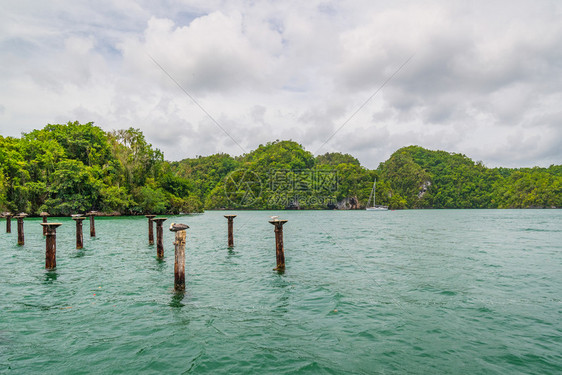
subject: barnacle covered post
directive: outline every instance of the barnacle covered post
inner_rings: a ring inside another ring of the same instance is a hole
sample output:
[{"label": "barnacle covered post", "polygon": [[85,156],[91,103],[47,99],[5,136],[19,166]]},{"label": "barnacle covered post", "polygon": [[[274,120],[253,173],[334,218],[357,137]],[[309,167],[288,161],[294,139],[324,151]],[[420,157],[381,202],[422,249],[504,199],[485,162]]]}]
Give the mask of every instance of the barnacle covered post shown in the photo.
[{"label": "barnacle covered post", "polygon": [[46,234],[46,252],[45,269],[54,269],[56,266],[56,228],[63,224],[60,223],[41,223]]},{"label": "barnacle covered post", "polygon": [[4,215],[6,219],[6,233],[11,233],[11,219],[13,216],[11,212],[5,212]]},{"label": "barnacle covered post", "polygon": [[174,243],[175,247],[174,280],[174,287],[176,291],[181,291],[185,290],[185,254],[186,234],[186,230],[190,227],[185,224],[180,224],[172,223],[170,227],[170,231],[175,232],[175,239]]},{"label": "barnacle covered post", "polygon": [[228,221],[228,247],[232,247],[234,246],[233,233],[233,219],[238,215],[224,215],[225,219],[226,217]]},{"label": "barnacle covered post", "polygon": [[78,215],[73,215],[72,219],[75,220],[76,224],[76,249],[82,249],[83,247],[83,220],[86,218]]},{"label": "barnacle covered post", "polygon": [[97,213],[96,211],[90,211],[85,215],[89,217],[90,229],[90,237],[94,237],[96,236],[95,227],[95,217]]},{"label": "barnacle covered post", "polygon": [[[40,215],[42,218],[42,223],[47,223],[47,217],[50,216],[47,212],[41,212]],[[46,236],[47,234],[47,227],[45,226],[43,226],[43,235]]]},{"label": "barnacle covered post", "polygon": [[29,215],[25,213],[21,213],[14,217],[15,218],[17,219],[18,240],[18,245],[23,245],[25,244],[24,231],[24,218]]},{"label": "barnacle covered post", "polygon": [[154,245],[153,224],[153,220],[151,220],[157,216],[155,215],[146,215],[144,216],[148,218],[148,237],[149,245]]},{"label": "barnacle covered post", "polygon": [[159,258],[163,258],[164,256],[163,239],[163,229],[162,225],[165,220],[167,220],[167,218],[154,218],[151,220],[156,223],[157,245],[157,257]]},{"label": "barnacle covered post", "polygon": [[283,244],[283,225],[289,220],[280,220],[276,218],[268,222],[275,226],[274,232],[275,231],[276,251],[276,255],[277,267],[274,269],[282,272],[285,268],[284,246]]}]

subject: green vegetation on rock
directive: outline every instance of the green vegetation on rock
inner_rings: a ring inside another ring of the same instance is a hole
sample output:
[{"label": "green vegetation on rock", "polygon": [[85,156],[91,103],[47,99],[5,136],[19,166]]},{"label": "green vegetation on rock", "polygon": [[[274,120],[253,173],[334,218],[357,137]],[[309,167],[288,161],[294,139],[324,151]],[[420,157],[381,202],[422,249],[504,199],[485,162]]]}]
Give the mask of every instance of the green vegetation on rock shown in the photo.
[{"label": "green vegetation on rock", "polygon": [[[432,151],[416,146],[410,146],[399,149],[385,162],[379,166],[382,178],[388,188],[384,193],[381,202],[389,204],[396,208],[537,208],[562,207],[562,175],[560,166],[552,166],[548,168],[515,169],[501,168],[487,168],[480,162],[475,162],[464,155],[439,151]],[[392,201],[398,195],[402,204],[398,205]]]},{"label": "green vegetation on rock", "polygon": [[163,154],[148,143],[141,131],[133,128],[108,132],[91,124],[70,123],[62,125],[48,125],[42,129],[22,134],[22,138],[0,137],[0,210],[16,212],[25,211],[35,215],[45,210],[54,215],[65,215],[92,210],[123,214],[199,212],[205,209],[304,209],[365,208],[375,177],[377,181],[376,201],[393,209],[420,208],[527,208],[562,207],[562,165],[553,165],[548,168],[488,168],[464,155],[409,146],[398,150],[375,170],[366,169],[350,154],[328,153],[316,157],[294,141],[276,141],[261,145],[253,151],[237,157],[221,154],[186,159],[176,162],[165,162]]},{"label": "green vegetation on rock", "polygon": [[191,197],[188,181],[178,178],[172,173],[161,152],[147,143],[141,131],[131,128],[108,133],[90,123],[84,124],[70,123],[63,125],[48,125],[42,129],[23,134],[19,139],[0,136],[0,209],[15,212],[24,211],[35,215],[42,211],[47,211],[53,215],[65,215],[92,210],[124,214],[157,213],[188,211],[197,211],[203,209],[200,201]]}]

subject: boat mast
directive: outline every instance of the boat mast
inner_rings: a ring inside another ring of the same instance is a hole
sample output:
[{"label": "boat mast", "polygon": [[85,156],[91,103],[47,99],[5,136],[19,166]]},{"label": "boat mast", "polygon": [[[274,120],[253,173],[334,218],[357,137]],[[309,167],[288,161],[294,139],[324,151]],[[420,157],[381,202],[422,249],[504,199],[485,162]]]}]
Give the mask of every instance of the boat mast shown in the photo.
[{"label": "boat mast", "polygon": [[373,198],[373,206],[371,207],[374,207],[375,200],[374,199],[374,193],[376,185],[376,178],[374,182],[373,189],[372,188],[371,192],[367,205],[368,208],[371,201],[371,198]]},{"label": "boat mast", "polygon": [[373,207],[376,207],[376,202],[375,204],[376,198],[376,180],[375,178],[373,189]]}]

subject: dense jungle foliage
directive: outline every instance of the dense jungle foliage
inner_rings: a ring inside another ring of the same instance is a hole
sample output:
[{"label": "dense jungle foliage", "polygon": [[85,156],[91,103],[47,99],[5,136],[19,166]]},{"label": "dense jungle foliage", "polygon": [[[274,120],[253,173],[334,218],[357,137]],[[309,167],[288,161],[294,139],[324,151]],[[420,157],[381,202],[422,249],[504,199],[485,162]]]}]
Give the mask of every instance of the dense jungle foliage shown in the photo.
[{"label": "dense jungle foliage", "polygon": [[42,129],[22,134],[21,138],[0,137],[0,211],[25,212],[35,215],[44,210],[53,215],[67,215],[91,210],[123,214],[199,212],[205,209],[239,208],[256,209],[308,209],[365,208],[374,182],[377,178],[376,202],[394,209],[407,208],[507,208],[562,207],[562,166],[554,165],[547,168],[489,168],[462,155],[443,151],[432,151],[416,146],[402,147],[375,170],[366,169],[350,154],[332,153],[315,156],[294,141],[277,141],[262,145],[250,153],[235,157],[224,153],[187,159],[177,162],[166,162],[161,152],[150,145],[140,130],[132,129],[106,132],[91,123],[83,124],[73,122],[66,124],[48,125]]},{"label": "dense jungle foliage", "polygon": [[23,211],[35,215],[44,210],[53,215],[67,215],[93,210],[110,213],[131,214],[150,212],[158,213],[202,210],[200,202],[190,197],[191,184],[172,173],[161,152],[147,143],[141,131],[132,128],[107,133],[91,123],[81,124],[76,122],[63,125],[48,125],[42,129],[22,134],[22,138],[0,137],[0,209],[15,212]]}]

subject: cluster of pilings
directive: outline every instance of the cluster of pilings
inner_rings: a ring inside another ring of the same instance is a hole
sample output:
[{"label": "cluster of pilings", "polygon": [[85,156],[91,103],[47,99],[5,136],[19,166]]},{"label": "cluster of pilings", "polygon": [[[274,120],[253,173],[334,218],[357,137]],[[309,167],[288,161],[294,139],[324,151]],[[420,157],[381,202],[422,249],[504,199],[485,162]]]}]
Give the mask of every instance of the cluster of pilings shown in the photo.
[{"label": "cluster of pilings", "polygon": [[[175,279],[175,290],[185,290],[185,254],[186,234],[185,230],[189,228],[189,225],[172,223],[169,230],[175,232],[175,238],[174,242],[175,248],[175,263],[174,267]],[[156,223],[156,230],[157,258],[163,258],[164,254],[163,241],[163,223],[168,218],[156,218],[156,215],[145,215],[148,220],[148,241],[149,245],[154,245],[153,223]],[[277,266],[273,269],[282,272],[285,270],[285,263],[283,239],[283,225],[288,221],[276,219],[269,221],[274,227],[276,250],[276,258]],[[233,220],[238,215],[223,215],[227,220],[228,235],[227,242],[229,248],[234,248]]]},{"label": "cluster of pilings", "polygon": [[[174,285],[175,289],[180,291],[185,289],[185,259],[186,231],[189,227],[188,225],[172,223],[169,229],[175,233],[175,238],[174,242],[175,250],[175,264],[174,268],[175,280]],[[43,212],[39,215],[42,217],[43,234],[46,238],[46,254],[45,269],[53,269],[56,267],[56,229],[63,223],[49,223],[46,217],[50,216],[47,212]],[[156,240],[157,250],[156,254],[159,259],[164,258],[163,233],[163,224],[168,218],[156,218],[156,215],[145,215],[148,219],[148,239],[149,245],[154,245],[154,240],[153,223],[156,223]],[[269,221],[274,227],[276,250],[276,259],[277,265],[274,270],[282,272],[285,268],[285,262],[283,240],[283,225],[288,221],[276,219]],[[76,224],[76,249],[83,249],[83,226],[82,222],[88,217],[90,222],[90,236],[95,238],[95,217],[97,213],[92,211],[83,216],[77,214],[71,216]],[[24,218],[29,215],[22,213],[15,215],[9,212],[4,212],[2,216],[6,219],[6,233],[11,233],[11,218],[17,219],[18,241],[18,245],[23,246],[25,242],[24,233]],[[233,222],[236,215],[223,215],[227,219],[228,227],[228,232],[227,243],[229,248],[234,248]]]},{"label": "cluster of pilings", "polygon": [[[41,216],[42,220],[41,224],[43,228],[43,234],[46,238],[46,254],[45,269],[52,269],[56,267],[56,229],[63,224],[61,223],[49,223],[46,218],[50,216],[47,212],[41,212],[39,216]],[[29,215],[23,212],[15,215],[9,212],[4,212],[2,216],[6,219],[6,233],[11,233],[11,219],[13,218],[17,220],[17,230],[18,236],[17,244],[22,247],[25,243],[24,226],[24,219]],[[86,218],[79,215],[72,215],[72,217],[76,222],[76,249],[83,249],[83,242],[82,221]],[[95,226],[94,217],[97,215],[96,211],[91,211],[85,215],[90,217],[90,236],[95,238]]]},{"label": "cluster of pilings", "polygon": [[2,217],[6,218],[6,233],[11,233],[11,220],[12,218],[17,220],[17,244],[21,246],[25,245],[24,226],[24,218],[29,215],[23,212],[15,215],[10,212],[2,212]]},{"label": "cluster of pilings", "polygon": [[[175,233],[175,239],[174,243],[175,249],[174,278],[174,290],[181,291],[185,290],[185,258],[186,230],[189,226],[182,224],[178,224],[172,223],[169,229]],[[156,215],[145,215],[148,219],[148,239],[149,245],[154,245],[153,223],[156,223],[156,237],[157,251],[156,255],[160,260],[164,257],[163,234],[163,224],[168,218],[156,218]]]}]

